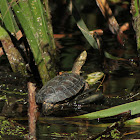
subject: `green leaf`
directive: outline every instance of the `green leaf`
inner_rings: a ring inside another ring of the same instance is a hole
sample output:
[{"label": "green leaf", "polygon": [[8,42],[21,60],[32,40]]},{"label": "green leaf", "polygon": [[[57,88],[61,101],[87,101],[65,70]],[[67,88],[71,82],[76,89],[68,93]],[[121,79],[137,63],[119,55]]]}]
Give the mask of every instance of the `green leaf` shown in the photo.
[{"label": "green leaf", "polygon": [[0,3],[0,9],[2,16],[3,17],[1,17],[3,22],[4,22],[6,28],[12,35],[16,36],[16,34],[19,30],[18,26],[14,18],[14,16],[10,7],[11,6],[8,6],[7,0],[2,0]]},{"label": "green leaf", "polygon": [[82,115],[78,116],[71,117],[74,118],[82,118],[93,119],[102,118],[114,116],[124,112],[126,112],[130,110],[131,111],[131,115],[134,115],[140,113],[140,108],[139,110],[140,106],[140,100],[136,101],[124,104],[118,106],[112,107],[108,109],[98,111]]},{"label": "green leaf", "polygon": [[140,7],[139,9],[140,5],[140,1],[138,0],[133,0],[135,8],[135,15],[133,16],[138,16],[140,13],[139,14]]},{"label": "green leaf", "polygon": [[[42,58],[42,57],[39,47],[39,41],[37,35],[36,37],[37,33],[35,26],[34,28],[31,12],[30,14],[30,10],[28,6],[28,2],[26,1],[22,1],[24,0],[19,1],[19,6],[16,2],[12,2],[11,0],[8,1],[11,2],[12,6],[13,9],[23,29],[28,41],[31,48],[32,52],[34,56],[35,61],[38,67],[38,70],[40,74],[41,79],[43,84],[47,82],[50,78],[47,71],[44,61]],[[25,8],[27,7],[27,11],[26,10]],[[29,13],[27,13],[28,10]]]},{"label": "green leaf", "polygon": [[[90,33],[86,25],[81,17],[79,12],[78,11],[76,6],[75,5],[74,0],[72,2],[73,9],[72,7],[72,14],[76,22],[78,27],[81,31],[91,46],[95,49],[100,49],[97,44],[96,40],[94,38]],[[114,56],[105,51],[106,52],[104,52],[106,57],[112,59],[117,60],[121,59],[119,58]]]},{"label": "green leaf", "polygon": [[91,34],[90,33],[86,25],[80,15],[75,5],[74,1],[72,1],[73,9],[72,10],[72,14],[76,22],[78,27],[81,31],[91,46],[95,49],[99,49],[97,44],[95,40]]},{"label": "green leaf", "polygon": [[41,0],[35,0],[37,1],[31,0],[29,0],[29,4],[31,11],[32,14],[34,27],[35,27],[38,35],[38,40],[39,38],[40,45],[44,45],[48,43],[48,38],[47,31],[48,31],[45,20],[43,9],[42,5],[40,1]]},{"label": "green leaf", "polygon": [[105,57],[110,59],[117,60],[126,60],[123,58],[117,57],[112,55],[106,51],[104,53]]},{"label": "green leaf", "polygon": [[3,39],[4,39],[9,36],[7,32],[6,33],[5,29],[0,26],[0,40]]}]

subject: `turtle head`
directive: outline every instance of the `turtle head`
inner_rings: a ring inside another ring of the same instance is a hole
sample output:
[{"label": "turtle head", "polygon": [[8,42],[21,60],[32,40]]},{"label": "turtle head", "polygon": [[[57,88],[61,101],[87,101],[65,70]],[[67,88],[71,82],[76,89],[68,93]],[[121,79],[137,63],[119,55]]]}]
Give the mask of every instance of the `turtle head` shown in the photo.
[{"label": "turtle head", "polygon": [[86,83],[87,81],[89,85],[92,85],[98,82],[98,80],[100,80],[104,75],[104,73],[102,72],[92,72],[94,73],[87,74],[87,76]]}]

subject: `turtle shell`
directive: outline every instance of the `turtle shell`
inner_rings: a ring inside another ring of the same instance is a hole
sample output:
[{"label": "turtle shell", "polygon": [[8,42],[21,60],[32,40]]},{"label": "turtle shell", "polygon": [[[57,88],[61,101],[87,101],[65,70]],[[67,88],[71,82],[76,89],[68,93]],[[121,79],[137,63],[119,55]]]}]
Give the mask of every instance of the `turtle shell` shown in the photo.
[{"label": "turtle shell", "polygon": [[75,95],[84,87],[85,83],[84,79],[77,74],[71,73],[64,73],[64,74],[57,76],[52,79],[48,82],[46,83],[48,84],[44,85],[36,95],[36,102],[39,103],[45,103],[43,102],[47,103],[54,104],[61,101],[65,101],[64,100],[69,98]]}]

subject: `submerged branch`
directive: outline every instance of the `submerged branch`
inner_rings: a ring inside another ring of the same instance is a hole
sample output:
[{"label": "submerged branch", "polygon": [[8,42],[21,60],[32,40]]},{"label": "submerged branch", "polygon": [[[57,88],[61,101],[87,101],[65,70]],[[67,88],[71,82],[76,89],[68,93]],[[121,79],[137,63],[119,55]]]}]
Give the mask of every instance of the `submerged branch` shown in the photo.
[{"label": "submerged branch", "polygon": [[36,138],[36,109],[37,105],[36,107],[35,96],[35,87],[33,83],[29,82],[28,84],[28,88],[29,94],[28,93],[29,101],[29,108],[28,112],[29,120],[29,135],[30,139],[34,139],[35,140]]}]

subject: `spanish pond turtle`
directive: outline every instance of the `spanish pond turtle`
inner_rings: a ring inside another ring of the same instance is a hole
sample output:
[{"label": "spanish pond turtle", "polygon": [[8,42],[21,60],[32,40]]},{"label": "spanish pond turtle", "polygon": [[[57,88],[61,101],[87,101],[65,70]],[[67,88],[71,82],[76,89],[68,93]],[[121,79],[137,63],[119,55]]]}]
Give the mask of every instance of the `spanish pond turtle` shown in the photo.
[{"label": "spanish pond turtle", "polygon": [[38,103],[42,103],[43,105],[43,111],[44,113],[48,111],[53,108],[55,104],[66,100],[74,96],[79,93],[83,88],[84,90],[85,83],[86,83],[84,79],[78,74],[80,74],[80,70],[84,63],[85,63],[87,55],[87,52],[85,51],[84,50],[76,60],[72,69],[72,73],[64,73],[55,77],[49,81],[48,81],[46,85],[44,85],[36,95],[36,102]]},{"label": "spanish pond turtle", "polygon": [[[70,101],[70,99],[72,99],[76,96],[81,92],[86,89],[87,89],[87,84],[83,77],[80,76],[80,72],[81,68],[85,62],[86,61],[87,53],[86,51],[83,51],[80,55],[76,60],[74,64],[72,69],[72,73],[64,73],[55,77],[49,81],[48,81],[46,85],[44,85],[36,95],[36,102],[42,104],[43,111],[46,115],[50,114],[56,105],[60,105],[66,103],[65,101]],[[97,79],[94,81],[98,81],[99,79],[98,75],[100,75],[100,79],[102,77],[101,72],[95,72],[92,76],[93,79]],[[94,74],[97,77],[93,77]]]}]

